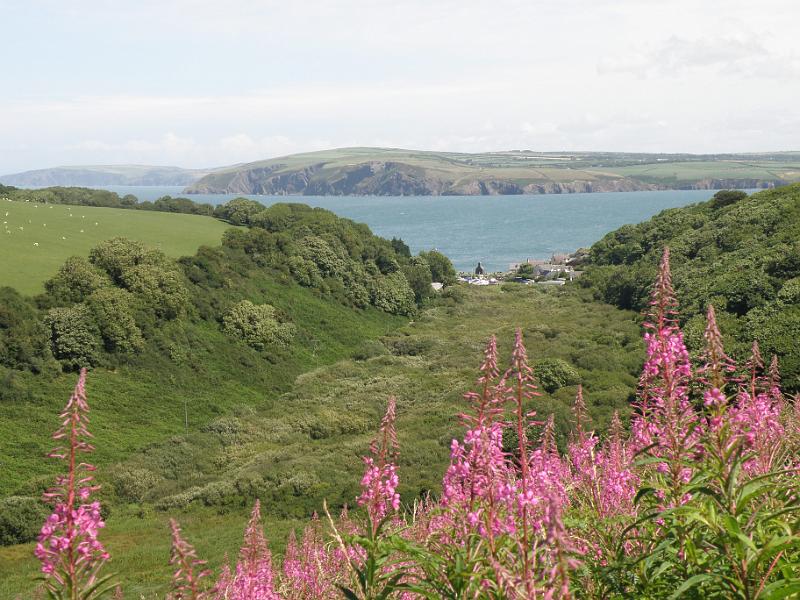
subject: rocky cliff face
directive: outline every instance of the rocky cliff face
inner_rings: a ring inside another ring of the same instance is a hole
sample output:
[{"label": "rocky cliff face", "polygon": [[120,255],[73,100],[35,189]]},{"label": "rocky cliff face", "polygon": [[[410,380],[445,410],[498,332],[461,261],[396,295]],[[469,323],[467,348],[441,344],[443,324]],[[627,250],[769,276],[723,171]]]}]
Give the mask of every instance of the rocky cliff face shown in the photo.
[{"label": "rocky cliff face", "polygon": [[578,180],[563,182],[547,181],[523,184],[493,177],[450,180],[440,171],[432,171],[402,162],[371,160],[343,167],[331,168],[322,163],[287,171],[285,164],[239,170],[230,178],[211,176],[202,179],[188,188],[186,193],[229,193],[275,195],[377,195],[381,196],[426,195],[470,195],[556,194],[600,192],[619,192],[668,189],[714,189],[772,187],[777,183],[754,180],[735,180],[711,179],[672,186],[622,177],[610,177],[591,180]]}]

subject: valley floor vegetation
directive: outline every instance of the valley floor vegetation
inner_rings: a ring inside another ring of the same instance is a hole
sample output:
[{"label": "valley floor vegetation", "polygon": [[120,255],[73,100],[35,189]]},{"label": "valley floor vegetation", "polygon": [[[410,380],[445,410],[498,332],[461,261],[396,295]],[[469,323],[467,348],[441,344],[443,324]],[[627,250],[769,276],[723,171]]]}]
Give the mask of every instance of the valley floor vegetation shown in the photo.
[{"label": "valley floor vegetation", "polygon": [[[664,250],[645,320],[645,359],[628,428],[615,412],[605,436],[590,430],[586,400],[579,386],[574,404],[574,424],[563,451],[559,451],[553,415],[543,419],[533,410],[542,385],[529,361],[521,330],[517,330],[508,369],[501,370],[495,338],[487,344],[475,389],[464,396],[462,440],[453,439],[440,493],[403,504],[398,490],[403,471],[398,460],[403,447],[397,436],[398,403],[391,397],[377,433],[364,457],[357,513],[332,517],[325,504],[326,525],[312,520],[299,540],[290,536],[281,560],[273,559],[262,527],[260,502],[256,500],[238,558],[213,574],[172,519],[171,599],[388,598],[787,598],[800,592],[800,464],[800,401],[783,397],[776,358],[765,364],[755,342],[748,360],[738,365],[726,354],[713,306],[707,308],[703,350],[695,363],[691,358],[678,323],[678,304],[671,280],[669,250]],[[84,369],[53,436],[59,445],[50,456],[65,462],[67,468],[44,497],[55,507],[41,529],[35,551],[44,576],[43,585],[51,597],[87,599],[125,595],[125,583],[106,573],[110,556],[101,540],[104,519],[92,467],[81,456],[91,451]],[[531,426],[542,428],[534,441]]]}]

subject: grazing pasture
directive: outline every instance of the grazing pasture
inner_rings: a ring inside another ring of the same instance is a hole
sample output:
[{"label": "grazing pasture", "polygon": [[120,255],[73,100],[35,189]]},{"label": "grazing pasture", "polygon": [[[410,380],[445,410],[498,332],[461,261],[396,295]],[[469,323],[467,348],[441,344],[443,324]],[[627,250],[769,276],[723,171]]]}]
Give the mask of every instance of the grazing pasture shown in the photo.
[{"label": "grazing pasture", "polygon": [[200,245],[219,245],[223,231],[230,226],[215,219],[202,216],[105,208],[16,202],[0,200],[0,286],[10,286],[26,294],[34,294],[43,290],[43,283],[54,274],[67,257],[74,255],[87,255],[89,250],[103,240],[119,236],[137,240],[161,250],[169,256],[176,257],[193,254]]}]

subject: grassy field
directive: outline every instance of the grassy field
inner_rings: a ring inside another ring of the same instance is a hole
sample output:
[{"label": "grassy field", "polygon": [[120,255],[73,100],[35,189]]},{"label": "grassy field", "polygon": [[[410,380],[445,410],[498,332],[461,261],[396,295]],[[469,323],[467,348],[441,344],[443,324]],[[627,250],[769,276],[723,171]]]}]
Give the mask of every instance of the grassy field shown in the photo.
[{"label": "grassy field", "polygon": [[761,179],[765,180],[778,179],[793,181],[800,179],[800,161],[792,163],[723,160],[725,161],[669,162],[632,166],[614,167],[613,172],[624,176],[644,179],[688,181],[707,178],[744,179]]},{"label": "grassy field", "polygon": [[[169,581],[167,518],[176,515],[200,553],[216,569],[225,552],[234,557],[253,497],[261,498],[272,548],[280,554],[290,529],[303,525],[325,497],[334,508],[355,499],[362,468],[361,461],[389,394],[398,397],[401,492],[406,503],[439,486],[453,436],[461,434],[456,415],[463,407],[462,394],[472,386],[487,337],[497,333],[504,365],[508,359],[515,326],[522,327],[532,360],[560,359],[572,365],[582,380],[594,425],[603,429],[614,408],[626,413],[641,362],[640,333],[633,314],[593,302],[582,289],[546,290],[512,284],[501,288],[463,287],[464,301],[427,308],[416,320],[398,329],[375,315],[371,325],[324,312],[324,306],[305,302],[308,311],[319,311],[320,329],[328,328],[331,341],[341,336],[350,340],[319,358],[305,348],[306,367],[299,373],[279,363],[250,380],[240,374],[257,368],[259,364],[236,366],[243,356],[220,357],[209,341],[209,348],[191,362],[209,366],[197,371],[177,365],[130,368],[114,373],[98,370],[90,375],[89,393],[98,450],[99,476],[109,491],[114,474],[121,469],[149,469],[159,477],[143,505],[114,503],[104,536],[115,558],[111,566],[125,582],[126,597],[158,598]],[[28,404],[32,418],[10,411],[3,412],[0,454],[15,462],[25,457],[24,472],[52,473],[41,454],[50,442],[46,435],[55,425],[57,406],[64,402],[73,378],[64,376],[42,392],[35,392]],[[37,567],[29,545],[0,548],[0,598],[27,597]],[[574,384],[543,394],[533,405],[541,417],[555,413],[561,443],[567,437]],[[182,431],[183,401],[188,401],[191,419],[189,435]],[[280,378],[285,393],[266,392],[268,378]],[[296,295],[283,297],[286,307],[304,300]],[[157,510],[158,503],[172,505],[168,510]]]},{"label": "grassy field", "polygon": [[225,230],[229,225],[208,217],[168,213],[90,207],[12,202],[2,201],[0,205],[0,216],[2,227],[0,234],[0,285],[13,287],[25,294],[34,294],[43,290],[43,282],[53,275],[66,258],[73,255],[86,255],[91,248],[101,241],[118,236],[122,236],[141,241],[174,257],[194,254],[200,245],[218,245]]}]

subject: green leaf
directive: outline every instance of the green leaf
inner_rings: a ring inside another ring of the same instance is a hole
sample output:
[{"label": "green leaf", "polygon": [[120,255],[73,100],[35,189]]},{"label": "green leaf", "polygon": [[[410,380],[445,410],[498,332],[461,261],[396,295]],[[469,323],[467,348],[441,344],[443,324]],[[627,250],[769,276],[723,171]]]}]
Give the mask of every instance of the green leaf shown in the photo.
[{"label": "green leaf", "polygon": [[358,596],[354,592],[348,588],[342,585],[337,584],[337,586],[347,600],[359,600]]},{"label": "green leaf", "polygon": [[676,590],[669,598],[671,600],[675,600],[681,597],[683,593],[701,583],[712,579],[711,575],[707,574],[699,574],[689,578],[680,586]]}]

